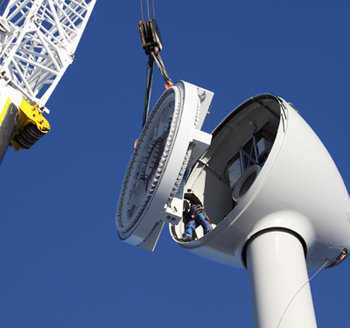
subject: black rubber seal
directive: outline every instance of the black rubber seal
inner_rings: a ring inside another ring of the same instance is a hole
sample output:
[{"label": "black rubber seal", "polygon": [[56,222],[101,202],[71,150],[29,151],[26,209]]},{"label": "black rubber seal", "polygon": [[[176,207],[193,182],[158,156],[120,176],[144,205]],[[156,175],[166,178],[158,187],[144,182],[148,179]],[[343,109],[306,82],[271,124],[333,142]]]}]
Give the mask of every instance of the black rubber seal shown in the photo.
[{"label": "black rubber seal", "polygon": [[306,243],[302,237],[300,235],[293,231],[289,229],[280,227],[272,227],[274,228],[270,228],[262,230],[258,232],[249,238],[249,239],[245,244],[242,251],[241,260],[243,265],[247,270],[247,250],[250,244],[258,237],[266,233],[273,232],[282,232],[290,234],[297,238],[301,243],[303,247],[305,259],[307,258],[307,247]]}]

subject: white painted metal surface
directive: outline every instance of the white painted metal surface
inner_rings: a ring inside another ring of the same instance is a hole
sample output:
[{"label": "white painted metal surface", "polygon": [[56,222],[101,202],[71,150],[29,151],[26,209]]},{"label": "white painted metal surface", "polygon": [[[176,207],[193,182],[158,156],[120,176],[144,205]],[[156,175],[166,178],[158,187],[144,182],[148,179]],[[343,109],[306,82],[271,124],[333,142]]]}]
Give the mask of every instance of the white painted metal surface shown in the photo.
[{"label": "white painted metal surface", "polygon": [[317,328],[313,304],[306,266],[304,250],[302,245],[296,237],[290,233],[279,231],[269,231],[255,237],[250,243],[247,249],[247,267],[249,278],[254,327],[257,328]]},{"label": "white painted metal surface", "polygon": [[[305,243],[306,261],[308,270],[317,270],[327,261],[334,262],[344,249],[350,250],[350,227],[348,213],[350,209],[349,196],[338,170],[324,146],[313,131],[297,112],[287,102],[273,95],[264,94],[247,100],[228,116],[214,131],[212,143],[193,168],[184,188],[191,188],[203,202],[210,220],[218,226],[210,233],[185,244],[180,241],[185,225],[181,222],[176,226],[170,225],[170,232],[174,240],[186,249],[194,253],[217,262],[236,267],[244,267],[246,258],[244,247],[253,235],[263,230],[271,228],[286,228],[298,234]],[[234,161],[238,149],[243,145],[248,145],[253,135],[257,136],[262,131],[274,143],[267,159],[262,160],[262,167],[257,177],[244,196],[236,204],[232,200],[229,176],[226,171]]]},{"label": "white painted metal surface", "polygon": [[238,158],[228,169],[228,173],[230,180],[230,188],[233,189],[235,185],[241,176],[242,174],[242,172],[240,158]]},{"label": "white painted metal surface", "polygon": [[[168,220],[172,238],[184,248],[200,256],[228,265],[248,269],[251,290],[255,328],[316,328],[316,323],[308,279],[307,270],[316,270],[328,265],[336,265],[346,258],[350,247],[349,196],[341,177],[329,154],[316,135],[294,108],[282,99],[270,94],[259,95],[248,100],[231,113],[212,133],[212,138],[198,129],[195,121],[200,121],[204,110],[200,105],[206,103],[200,97],[208,92],[181,81],[163,94],[149,118],[143,130],[126,172],[117,208],[116,223],[122,241],[153,251],[164,223]],[[182,219],[184,189],[191,189],[203,202],[214,228],[209,234],[203,235],[200,226],[189,243],[181,240],[185,225]],[[181,181],[186,167],[191,168],[190,177],[185,181]]]},{"label": "white painted metal surface", "polygon": [[185,82],[178,82],[172,87],[165,91],[148,118],[140,136],[130,161],[124,178],[117,208],[116,223],[120,238],[127,243],[153,251],[165,221],[177,224],[182,218],[183,196],[183,177],[188,164],[192,165],[210,144],[211,136],[200,131],[206,113],[213,97],[213,93]]},{"label": "white painted metal surface", "polygon": [[38,103],[40,107],[44,106],[67,68],[73,62],[76,49],[95,4],[96,0],[10,0],[0,20],[0,73],[7,83],[20,92],[29,102]]}]

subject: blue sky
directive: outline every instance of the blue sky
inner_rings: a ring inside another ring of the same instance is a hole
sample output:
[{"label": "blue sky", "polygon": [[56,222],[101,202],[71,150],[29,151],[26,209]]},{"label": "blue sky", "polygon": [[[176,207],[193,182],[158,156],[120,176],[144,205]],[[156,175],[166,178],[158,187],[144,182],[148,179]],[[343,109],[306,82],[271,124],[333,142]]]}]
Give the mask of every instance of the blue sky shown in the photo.
[{"label": "blue sky", "polygon": [[[197,327],[253,327],[247,272],[205,260],[186,251],[173,242],[165,227],[154,253],[124,244],[118,238],[114,218],[123,176],[131,155],[134,141],[139,135],[141,128],[147,58],[142,49],[137,28],[141,15],[139,1],[98,1],[77,50],[76,60],[68,69],[47,104],[52,113],[47,117],[53,129],[30,150],[17,153],[9,149],[0,168],[1,185],[0,256],[0,327],[161,327],[176,328],[183,325]],[[345,1],[260,1],[155,1],[156,18],[162,34],[164,48],[161,54],[172,81],[184,80],[215,92],[211,112],[202,129],[209,133],[233,109],[251,96],[266,92],[273,93],[293,103],[329,150],[348,188],[350,184],[348,141],[350,113],[349,95],[350,22],[348,17],[350,3]],[[347,327],[348,321],[345,311],[350,288],[347,278],[350,272],[350,259],[338,267],[320,272],[311,282],[318,327]],[[159,72],[155,70],[151,107],[163,92],[163,81]]]}]

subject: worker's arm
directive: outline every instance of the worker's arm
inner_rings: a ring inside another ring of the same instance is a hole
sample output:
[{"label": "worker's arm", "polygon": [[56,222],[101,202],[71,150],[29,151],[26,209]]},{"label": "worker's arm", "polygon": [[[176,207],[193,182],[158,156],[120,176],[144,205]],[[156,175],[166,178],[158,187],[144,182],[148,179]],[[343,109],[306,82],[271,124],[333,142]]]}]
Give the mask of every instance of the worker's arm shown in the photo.
[{"label": "worker's arm", "polygon": [[202,206],[202,204],[198,197],[193,193],[185,193],[184,198],[188,200],[193,204],[198,204]]}]

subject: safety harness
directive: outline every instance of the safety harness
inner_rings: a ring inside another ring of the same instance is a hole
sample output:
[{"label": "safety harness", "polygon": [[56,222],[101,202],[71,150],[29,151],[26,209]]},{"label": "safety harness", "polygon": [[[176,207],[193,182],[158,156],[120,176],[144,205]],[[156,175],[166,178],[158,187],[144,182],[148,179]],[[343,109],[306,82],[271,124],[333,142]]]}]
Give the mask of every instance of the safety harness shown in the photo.
[{"label": "safety harness", "polygon": [[193,205],[192,208],[195,208],[193,214],[192,213],[191,218],[194,219],[194,217],[198,214],[196,213],[201,213],[205,216],[209,223],[212,229],[214,228],[212,226],[209,218],[204,210],[204,206],[202,206],[198,204],[197,205]]}]

